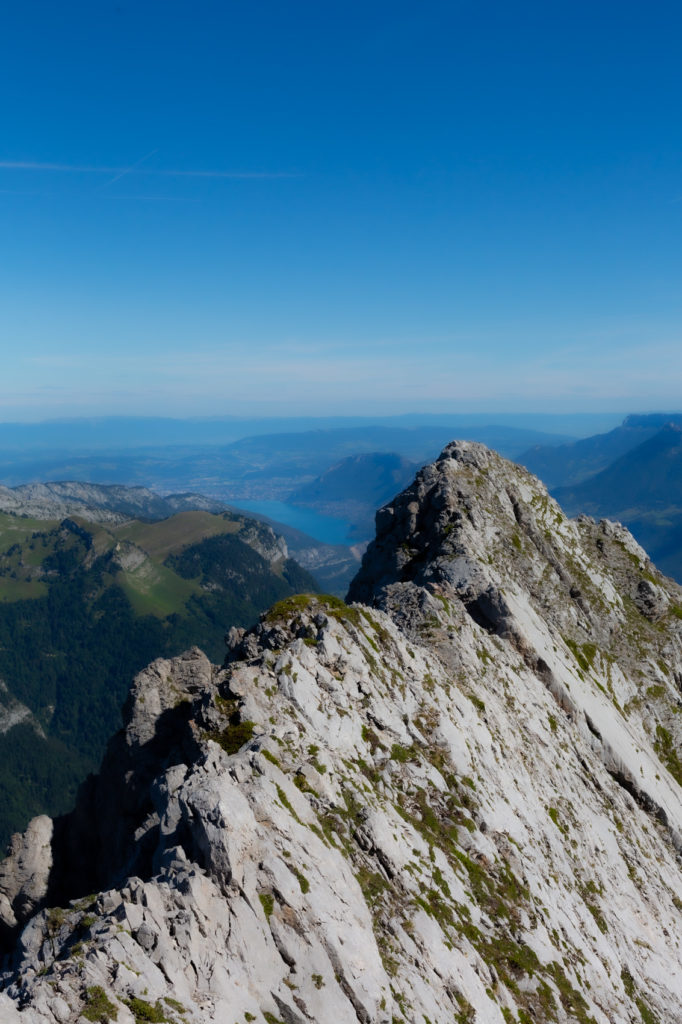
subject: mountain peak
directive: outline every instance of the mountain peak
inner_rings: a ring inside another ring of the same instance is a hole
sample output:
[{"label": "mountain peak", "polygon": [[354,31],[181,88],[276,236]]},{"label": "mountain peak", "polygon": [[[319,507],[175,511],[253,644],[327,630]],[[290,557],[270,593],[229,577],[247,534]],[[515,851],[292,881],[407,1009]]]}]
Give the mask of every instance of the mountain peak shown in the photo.
[{"label": "mountain peak", "polygon": [[[199,652],[151,665],[133,686],[124,733],[114,739],[101,776],[87,790],[71,818],[55,824],[49,876],[32,889],[59,897],[63,910],[43,909],[29,919],[1,982],[0,1007],[11,1024],[44,1024],[91,1016],[106,1002],[123,1022],[164,1018],[202,1024],[243,1019],[380,1024],[399,1020],[627,1024],[639,1018],[673,1024],[680,1016],[682,778],[678,680],[682,678],[682,590],[658,573],[624,528],[606,521],[567,520],[537,480],[476,443],[453,443],[377,516],[377,536],[350,591],[351,606],[333,597],[301,595],[276,604],[251,631],[231,634],[232,651],[223,668],[212,668]],[[25,843],[15,842],[15,858],[2,873],[6,903],[21,908]],[[84,896],[93,876],[64,881],[95,837],[102,852],[95,892]]]},{"label": "mountain peak", "polygon": [[474,442],[457,441],[448,445],[436,461],[420,471],[412,484],[376,513],[376,539],[369,545],[360,570],[349,590],[349,599],[382,606],[392,585],[413,582],[434,591],[441,587],[461,589],[463,583],[462,572],[477,565],[476,576],[490,576],[490,566],[499,567],[514,555],[514,564],[518,564],[522,534],[546,552],[547,533],[565,518],[541,484],[524,469],[505,460],[484,446]]}]

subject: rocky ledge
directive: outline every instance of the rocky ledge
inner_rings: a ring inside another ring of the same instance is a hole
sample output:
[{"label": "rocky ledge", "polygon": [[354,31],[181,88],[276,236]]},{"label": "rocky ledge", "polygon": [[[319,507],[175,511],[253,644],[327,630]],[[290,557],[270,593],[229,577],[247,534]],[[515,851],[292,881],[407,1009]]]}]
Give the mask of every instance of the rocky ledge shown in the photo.
[{"label": "rocky ledge", "polygon": [[656,571],[628,533],[615,523],[567,520],[536,479],[476,444],[455,443],[377,518],[377,536],[350,591],[351,606],[332,598],[299,596],[274,607],[248,634],[234,631],[226,665],[213,668],[197,649],[173,661],[157,661],[136,679],[125,711],[126,728],[111,743],[99,776],[85,785],[74,813],[56,822],[37,818],[0,867],[0,909],[6,958],[0,982],[0,1018],[10,1024],[67,1024],[84,1021],[257,1022],[414,1022],[674,1024],[682,1004],[681,762],[678,758],[682,675],[682,591]]}]

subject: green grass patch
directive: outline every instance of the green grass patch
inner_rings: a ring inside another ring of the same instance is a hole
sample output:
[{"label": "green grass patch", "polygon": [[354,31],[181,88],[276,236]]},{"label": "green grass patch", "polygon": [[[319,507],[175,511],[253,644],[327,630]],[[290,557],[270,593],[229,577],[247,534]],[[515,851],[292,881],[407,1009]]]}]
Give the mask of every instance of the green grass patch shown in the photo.
[{"label": "green grass patch", "polygon": [[163,997],[163,1001],[170,1007],[182,1015],[186,1015],[187,1011],[183,1004],[177,1000],[171,997],[165,996],[167,997]]},{"label": "green grass patch", "polygon": [[370,906],[374,905],[388,887],[386,882],[382,875],[373,871],[362,865],[356,876],[361,888],[366,901]]},{"label": "green grass patch", "polygon": [[595,1024],[594,1018],[587,1013],[587,1004],[581,993],[574,989],[566,975],[564,969],[558,962],[554,961],[545,967],[545,972],[548,973],[558,990],[562,1005],[567,1014],[579,1024]]},{"label": "green grass patch", "polygon": [[274,604],[264,616],[265,623],[272,623],[284,619],[289,619],[294,617],[308,607],[315,598],[315,595],[309,593],[292,595]]},{"label": "green grass patch", "polygon": [[153,1005],[146,1001],[138,997],[134,997],[124,1001],[133,1014],[136,1024],[164,1024],[169,1021],[166,1012],[158,1001]]},{"label": "green grass patch", "polygon": [[255,723],[248,720],[242,721],[238,721],[238,713],[235,714],[237,720],[233,722],[223,731],[218,731],[208,732],[204,734],[206,738],[214,741],[229,755],[235,754],[247,743],[252,739],[255,727]]},{"label": "green grass patch", "polygon": [[376,620],[367,609],[363,608],[362,613],[381,643],[385,645],[391,643],[391,637],[389,632],[382,626]]},{"label": "green grass patch", "polygon": [[318,600],[324,605],[328,613],[339,621],[349,621],[358,628],[362,626],[361,615],[358,609],[352,608],[339,598],[333,595],[324,594],[319,596]]},{"label": "green grass patch", "polygon": [[671,734],[665,727],[659,724],[656,728],[656,735],[654,743],[654,748],[657,754],[677,783],[682,787],[682,763],[680,759]]},{"label": "green grass patch", "polygon": [[568,831],[567,826],[562,822],[557,808],[553,807],[548,807],[548,813],[549,817],[562,834],[566,835]]},{"label": "green grass patch", "polygon": [[276,785],[276,789],[279,801],[282,805],[294,818],[297,822],[301,823],[299,818],[294,808],[283,789],[278,785]]},{"label": "green grass patch", "polygon": [[643,1024],[660,1024],[659,1018],[652,1010],[642,996],[638,996],[635,1001]]},{"label": "green grass patch", "polygon": [[262,905],[266,918],[270,918],[274,910],[274,898],[272,894],[263,892],[264,893],[259,893],[259,899]]},{"label": "green grass patch", "polygon": [[274,604],[264,617],[265,622],[270,623],[293,618],[310,607],[311,612],[318,604],[330,616],[342,622],[348,621],[360,629],[362,620],[360,613],[357,609],[349,607],[339,598],[333,595],[305,593],[290,596]]},{"label": "green grass patch", "polygon": [[604,934],[608,931],[608,926],[606,921],[603,916],[599,907],[588,899],[583,897],[587,908],[593,917],[600,931]]},{"label": "green grass patch", "polygon": [[142,616],[149,614],[161,619],[169,615],[182,612],[192,596],[202,594],[201,589],[195,581],[185,580],[165,566],[154,564],[151,560],[147,560],[132,571],[123,571],[117,574],[116,581],[127,596],[136,614]]},{"label": "green grass patch", "polygon": [[408,748],[397,743],[393,743],[390,754],[391,759],[399,763],[405,763],[417,759],[417,752],[413,746]]},{"label": "green grass patch", "polygon": [[579,666],[586,673],[591,667],[597,652],[597,648],[595,644],[591,643],[586,643],[582,645],[578,645],[575,641],[565,635],[562,639],[573,655]]},{"label": "green grass patch", "polygon": [[101,986],[92,986],[87,989],[86,994],[85,1006],[81,1012],[81,1016],[87,1020],[99,1024],[109,1024],[109,1022],[117,1020],[118,1016],[118,1009],[110,1000]]},{"label": "green grass patch", "polygon": [[310,888],[310,884],[308,880],[302,872],[297,868],[293,866],[293,871],[296,876],[300,886],[301,891],[305,894],[309,892]]}]

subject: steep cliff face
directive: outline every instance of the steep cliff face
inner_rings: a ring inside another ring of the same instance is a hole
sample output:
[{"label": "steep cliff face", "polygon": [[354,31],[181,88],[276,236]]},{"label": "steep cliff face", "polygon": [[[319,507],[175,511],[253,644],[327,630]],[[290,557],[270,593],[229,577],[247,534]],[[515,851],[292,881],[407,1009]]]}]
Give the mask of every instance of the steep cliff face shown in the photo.
[{"label": "steep cliff face", "polygon": [[297,597],[275,606],[250,633],[234,632],[229,662],[217,670],[196,650],[172,661],[157,661],[136,679],[126,711],[126,730],[113,740],[100,777],[89,784],[70,818],[33,825],[42,849],[27,834],[0,868],[0,910],[10,951],[2,979],[0,1018],[16,1024],[64,1024],[81,1020],[224,1022],[486,1022],[570,1021],[624,1024],[679,1021],[682,998],[682,798],[678,727],[682,676],[682,591],[655,570],[627,532],[614,524],[566,520],[535,479],[478,445],[457,443],[378,516],[378,532],[349,595],[352,607],[333,599]]}]

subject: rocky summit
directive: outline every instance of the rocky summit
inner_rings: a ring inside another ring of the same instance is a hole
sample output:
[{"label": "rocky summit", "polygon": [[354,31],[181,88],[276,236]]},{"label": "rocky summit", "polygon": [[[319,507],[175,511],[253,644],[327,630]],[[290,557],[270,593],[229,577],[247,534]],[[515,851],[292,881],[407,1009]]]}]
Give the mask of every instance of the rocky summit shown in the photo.
[{"label": "rocky summit", "polygon": [[232,630],[227,661],[216,668],[196,649],[172,660],[158,660],[136,678],[125,711],[125,729],[112,740],[99,774],[84,785],[74,812],[60,819],[36,818],[0,866],[0,916],[5,959],[0,979],[2,1024],[67,1024],[101,1022],[396,1024],[575,1022],[582,1024],[673,1024],[682,1018],[682,759],[682,590],[658,572],[624,527],[607,521],[568,520],[536,479],[478,444],[457,442],[417,475],[415,482],[377,515],[377,532],[345,604],[335,598],[296,596],[274,606],[250,632]]}]

